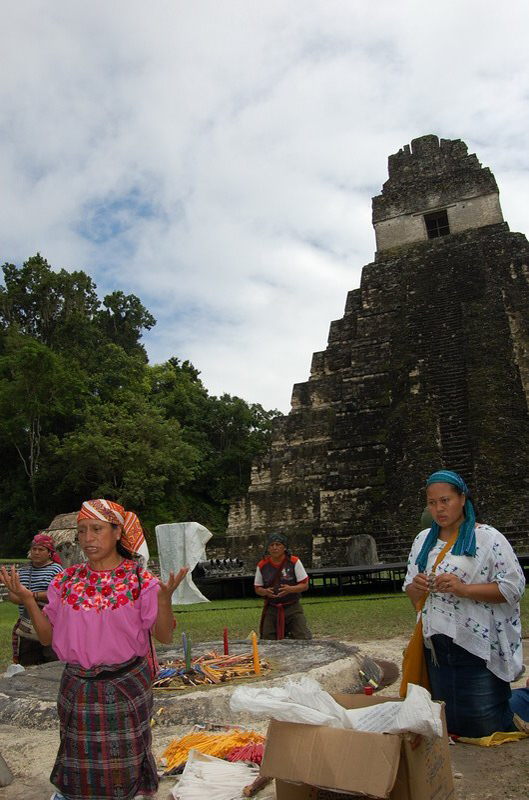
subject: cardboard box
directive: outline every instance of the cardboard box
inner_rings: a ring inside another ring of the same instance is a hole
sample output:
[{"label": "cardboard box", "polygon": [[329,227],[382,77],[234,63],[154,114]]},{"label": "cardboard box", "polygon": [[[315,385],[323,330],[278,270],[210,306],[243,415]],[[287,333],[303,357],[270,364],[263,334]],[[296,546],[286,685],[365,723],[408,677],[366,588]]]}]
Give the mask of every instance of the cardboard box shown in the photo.
[{"label": "cardboard box", "polygon": [[[276,778],[277,800],[351,800],[351,795],[372,798],[389,798],[393,800],[448,800],[455,797],[443,707],[443,720],[444,736],[431,739],[399,735],[364,733],[321,726],[270,721],[261,772],[264,776]],[[359,695],[332,695],[346,709],[358,708],[398,699]]]}]

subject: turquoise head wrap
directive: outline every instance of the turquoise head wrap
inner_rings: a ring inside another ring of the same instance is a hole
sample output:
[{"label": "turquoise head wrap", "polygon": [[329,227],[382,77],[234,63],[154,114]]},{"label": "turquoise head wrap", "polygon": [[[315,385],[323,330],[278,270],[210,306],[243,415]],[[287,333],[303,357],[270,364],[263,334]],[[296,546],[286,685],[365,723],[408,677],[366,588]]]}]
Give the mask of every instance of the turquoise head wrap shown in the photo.
[{"label": "turquoise head wrap", "polygon": [[[443,470],[432,473],[426,482],[426,486],[440,482],[447,483],[456,487],[466,496],[466,501],[463,509],[465,517],[460,527],[456,541],[452,548],[452,554],[457,555],[464,555],[475,556],[476,550],[475,523],[475,513],[472,503],[469,499],[469,490],[463,478],[457,473],[447,470]],[[415,562],[421,573],[425,571],[429,552],[436,544],[440,530],[439,524],[434,521]]]}]

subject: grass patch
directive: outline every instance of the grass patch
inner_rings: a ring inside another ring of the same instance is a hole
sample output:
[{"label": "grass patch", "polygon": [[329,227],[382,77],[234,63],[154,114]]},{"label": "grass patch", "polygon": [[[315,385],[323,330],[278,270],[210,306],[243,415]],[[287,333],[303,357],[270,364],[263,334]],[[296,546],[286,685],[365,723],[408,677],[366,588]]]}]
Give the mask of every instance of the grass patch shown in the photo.
[{"label": "grass patch", "polygon": [[[414,623],[414,613],[407,597],[400,593],[394,595],[330,598],[309,597],[302,600],[309,626],[315,638],[330,637],[352,639],[384,639],[410,632]],[[245,639],[252,630],[258,630],[262,606],[262,600],[244,599],[246,600],[215,601],[210,604],[198,604],[178,608],[176,615],[178,632],[184,631],[194,641],[221,640],[223,627],[227,625],[230,638]]]},{"label": "grass patch", "polygon": [[18,616],[18,607],[9,602],[2,602],[0,605],[0,671],[3,672],[8,664],[12,662],[12,652],[11,635],[12,629]]},{"label": "grass patch", "polygon": [[[335,598],[311,596],[303,600],[307,620],[315,638],[333,637],[348,640],[382,640],[398,636],[410,636],[416,616],[407,597],[401,592],[389,595],[345,596]],[[262,604],[261,598],[242,599],[213,601],[209,604],[196,604],[178,607],[176,611],[177,626],[173,640],[178,642],[183,631],[196,644],[205,641],[215,641],[221,644],[223,627],[228,627],[230,640],[246,639],[252,630],[258,630]],[[11,631],[18,614],[17,607],[9,602],[0,603],[0,671],[4,670],[11,661]],[[522,631],[526,637],[529,632],[529,594],[521,602]]]}]

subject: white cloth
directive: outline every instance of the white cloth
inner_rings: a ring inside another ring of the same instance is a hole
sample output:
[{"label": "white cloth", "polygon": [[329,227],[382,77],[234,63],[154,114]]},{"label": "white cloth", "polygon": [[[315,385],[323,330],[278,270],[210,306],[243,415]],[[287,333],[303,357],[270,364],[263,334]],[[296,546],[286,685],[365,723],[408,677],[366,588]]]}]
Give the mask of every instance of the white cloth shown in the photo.
[{"label": "white cloth", "polygon": [[161,576],[163,582],[167,581],[170,571],[177,572],[182,567],[189,566],[189,571],[185,578],[172,595],[172,604],[190,604],[204,602],[210,602],[198,589],[192,579],[192,571],[198,562],[206,560],[206,552],[205,545],[212,537],[212,533],[202,525],[196,522],[185,522],[158,525],[155,530],[158,546]]},{"label": "white cloth", "polygon": [[175,800],[229,800],[239,800],[243,795],[244,787],[253,783],[259,775],[259,769],[257,765],[240,762],[231,762],[201,753],[196,750],[192,749],[179,782],[174,786],[171,793]]},{"label": "white cloth", "polygon": [[[472,557],[463,555],[455,556],[450,552],[445,556],[436,569],[436,574],[446,573],[455,575],[465,584],[497,583],[506,603],[486,603],[456,596],[450,593],[431,593],[427,595],[422,614],[423,633],[425,644],[429,646],[428,640],[435,634],[444,634],[469,652],[485,660],[490,671],[504,681],[511,682],[522,669],[523,659],[519,602],[525,590],[525,577],[510,543],[500,532],[488,525],[476,524],[476,556]],[[420,532],[414,541],[409,555],[407,573],[403,586],[404,590],[418,572],[415,562],[430,529]],[[446,543],[439,539],[428,555],[426,573],[430,574],[434,562]]]}]

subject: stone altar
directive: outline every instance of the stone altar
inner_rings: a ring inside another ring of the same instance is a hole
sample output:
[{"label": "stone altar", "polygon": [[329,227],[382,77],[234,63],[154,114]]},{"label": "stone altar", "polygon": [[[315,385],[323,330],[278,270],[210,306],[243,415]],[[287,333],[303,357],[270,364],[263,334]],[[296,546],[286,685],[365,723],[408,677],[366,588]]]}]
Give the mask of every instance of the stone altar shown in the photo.
[{"label": "stone altar", "polygon": [[[232,692],[240,683],[264,686],[282,685],[286,678],[301,674],[307,674],[319,681],[323,688],[332,692],[362,691],[365,681],[359,674],[360,670],[380,684],[397,676],[398,670],[395,665],[385,664],[384,668],[364,651],[352,644],[331,640],[298,641],[285,639],[281,641],[259,641],[260,658],[270,663],[271,671],[249,680],[235,680],[225,684],[175,691],[154,690],[154,717],[158,726],[186,725],[190,726],[208,721],[218,724],[233,723],[252,726],[254,719],[238,713],[236,719],[228,706]],[[33,667],[10,678],[0,678],[0,717],[4,725],[43,729],[56,727],[58,723],[56,703],[63,663],[57,662]],[[164,647],[156,645],[160,662],[181,656],[181,648],[174,645]],[[230,645],[230,653],[251,652],[251,644],[245,641],[232,641]],[[196,645],[203,654],[212,649],[222,653],[222,643],[215,642]]]}]

